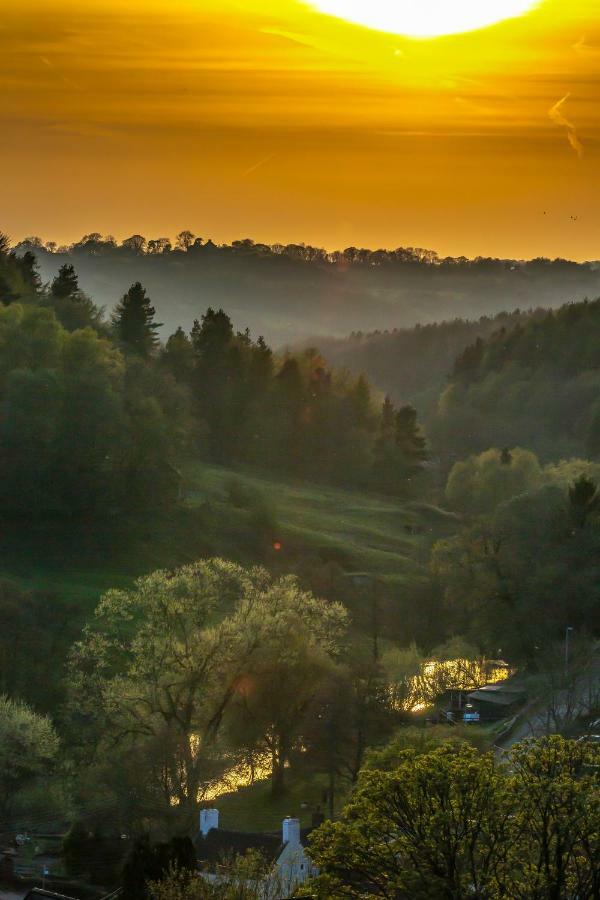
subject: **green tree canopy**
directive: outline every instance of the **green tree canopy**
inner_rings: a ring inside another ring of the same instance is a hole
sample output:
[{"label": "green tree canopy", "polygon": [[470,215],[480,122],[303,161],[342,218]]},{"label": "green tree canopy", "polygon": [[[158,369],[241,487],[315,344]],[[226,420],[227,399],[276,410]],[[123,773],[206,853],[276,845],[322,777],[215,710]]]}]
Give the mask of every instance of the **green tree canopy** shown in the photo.
[{"label": "green tree canopy", "polygon": [[516,746],[507,764],[497,764],[492,753],[481,754],[466,744],[445,744],[429,752],[400,751],[397,766],[390,771],[366,770],[361,777],[358,788],[338,822],[324,824],[310,839],[310,853],[321,873],[305,890],[303,896],[330,898],[364,898],[373,896],[393,900],[433,900],[479,898],[483,900],[540,900],[551,897],[567,900],[596,897],[600,883],[600,790],[594,772],[600,762],[598,747],[553,737]]},{"label": "green tree canopy", "polygon": [[56,759],[59,748],[58,738],[49,718],[39,715],[22,702],[13,700],[3,695],[0,699],[0,818],[6,823],[11,810],[11,806],[17,792],[33,779],[49,771]]},{"label": "green tree canopy", "polygon": [[[95,619],[74,651],[71,669],[76,706],[88,712],[97,723],[98,733],[125,741],[156,743],[162,748],[163,765],[159,776],[166,801],[177,803],[185,815],[195,811],[202,786],[212,774],[214,742],[227,709],[236,698],[266,695],[265,679],[279,678],[278,691],[284,687],[286,677],[297,685],[299,668],[313,646],[314,655],[333,653],[344,629],[345,617],[341,606],[320,601],[300,590],[294,578],[273,580],[264,569],[247,569],[215,558],[188,566],[173,573],[159,571],[138,580],[133,591],[110,591],[102,598]],[[278,715],[286,712],[273,705],[261,712],[275,731],[279,726]],[[275,694],[272,679],[268,688]]]},{"label": "green tree canopy", "polygon": [[535,454],[520,447],[509,451],[491,449],[481,454],[455,464],[449,476],[446,488],[446,497],[453,508],[470,514],[491,513],[502,503],[519,494],[539,489],[543,482],[543,471]]},{"label": "green tree canopy", "polygon": [[128,349],[146,358],[154,351],[158,344],[158,338],[156,333],[161,324],[155,322],[155,309],[140,282],[135,282],[116,306],[112,316],[112,323],[118,340]]}]

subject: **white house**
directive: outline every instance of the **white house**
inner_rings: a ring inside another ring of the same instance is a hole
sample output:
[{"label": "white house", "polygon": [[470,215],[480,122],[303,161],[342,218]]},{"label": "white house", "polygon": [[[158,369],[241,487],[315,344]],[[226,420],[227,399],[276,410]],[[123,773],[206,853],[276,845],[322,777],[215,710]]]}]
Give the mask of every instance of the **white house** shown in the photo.
[{"label": "white house", "polygon": [[288,817],[283,821],[281,833],[252,833],[233,831],[219,828],[219,813],[217,809],[203,809],[200,813],[199,834],[196,846],[199,863],[205,877],[218,880],[218,867],[226,859],[230,859],[232,855],[242,855],[251,850],[259,851],[266,860],[273,863],[272,877],[264,884],[264,898],[291,896],[296,887],[318,873],[305,850],[305,842],[310,829],[301,830],[299,819]]}]

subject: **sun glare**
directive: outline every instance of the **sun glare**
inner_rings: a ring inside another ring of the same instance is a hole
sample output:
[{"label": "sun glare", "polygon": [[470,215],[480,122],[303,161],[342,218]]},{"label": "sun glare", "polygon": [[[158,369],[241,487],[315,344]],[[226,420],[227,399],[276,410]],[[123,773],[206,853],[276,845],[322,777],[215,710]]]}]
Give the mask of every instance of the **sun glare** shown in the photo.
[{"label": "sun glare", "polygon": [[520,16],[540,4],[537,0],[451,0],[386,0],[318,0],[309,4],[321,12],[344,19],[350,22],[386,32],[421,38],[435,37],[480,29],[506,19]]}]

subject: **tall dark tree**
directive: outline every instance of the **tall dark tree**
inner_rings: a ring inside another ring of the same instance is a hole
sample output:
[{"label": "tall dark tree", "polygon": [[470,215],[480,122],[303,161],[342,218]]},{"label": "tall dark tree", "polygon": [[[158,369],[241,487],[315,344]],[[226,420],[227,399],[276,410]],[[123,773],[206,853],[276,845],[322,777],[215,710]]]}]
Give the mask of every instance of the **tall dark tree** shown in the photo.
[{"label": "tall dark tree", "polygon": [[57,274],[52,281],[51,290],[51,294],[54,298],[63,299],[67,298],[74,299],[78,297],[80,292],[77,274],[72,264],[64,264],[59,269]]},{"label": "tall dark tree", "polygon": [[395,420],[395,442],[401,458],[407,477],[412,477],[418,473],[427,459],[426,442],[417,420],[417,411],[411,406],[405,406],[396,413]]},{"label": "tall dark tree", "polygon": [[116,335],[122,344],[144,357],[149,357],[158,344],[157,331],[161,324],[155,322],[155,309],[140,282],[135,282],[122,298],[113,313],[112,320]]},{"label": "tall dark tree", "polygon": [[31,250],[27,250],[21,257],[17,257],[17,265],[23,279],[27,286],[32,290],[37,293],[41,286],[41,281],[39,273],[37,269],[37,262],[35,254]]},{"label": "tall dark tree", "polygon": [[600,494],[594,481],[582,475],[569,489],[568,493],[571,518],[578,528],[583,528],[592,514],[596,513],[600,508]]},{"label": "tall dark tree", "polygon": [[396,411],[390,399],[386,397],[382,409],[379,433],[375,446],[375,482],[382,488],[404,493],[412,480],[422,469],[427,457],[425,439],[418,424],[416,410],[411,406],[406,406]]},{"label": "tall dark tree", "polygon": [[176,331],[168,338],[162,356],[162,360],[166,367],[178,382],[186,383],[190,383],[194,365],[194,350],[191,340],[181,327],[178,327]]},{"label": "tall dark tree", "polygon": [[64,264],[59,269],[57,274],[53,280],[48,295],[42,303],[51,307],[59,321],[67,330],[72,331],[87,327],[100,327],[102,312],[80,288],[77,273],[72,264]]},{"label": "tall dark tree", "polygon": [[361,428],[368,426],[371,418],[371,390],[367,379],[365,375],[361,374],[350,394],[350,399],[352,407],[353,415],[356,425]]}]

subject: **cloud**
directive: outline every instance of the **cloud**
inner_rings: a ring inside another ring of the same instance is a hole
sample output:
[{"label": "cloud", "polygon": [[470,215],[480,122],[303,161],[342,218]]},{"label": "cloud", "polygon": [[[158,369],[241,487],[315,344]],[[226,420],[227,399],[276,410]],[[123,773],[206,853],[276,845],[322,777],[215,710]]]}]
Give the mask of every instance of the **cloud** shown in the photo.
[{"label": "cloud", "polygon": [[585,35],[580,38],[580,39],[572,48],[578,56],[585,58],[597,58],[600,54],[600,47],[588,45]]},{"label": "cloud", "polygon": [[243,178],[247,177],[252,174],[272,160],[277,154],[273,153],[268,156],[262,159],[243,172],[241,177]]},{"label": "cloud", "polygon": [[580,158],[583,156],[584,150],[583,146],[578,136],[576,128],[563,113],[563,106],[570,97],[570,93],[568,93],[552,107],[551,107],[548,114],[551,120],[556,124],[562,127],[566,130],[567,138],[570,145]]}]

